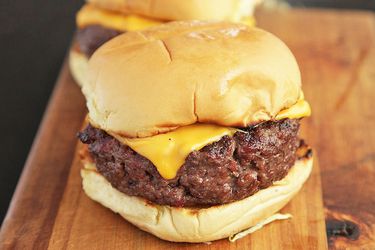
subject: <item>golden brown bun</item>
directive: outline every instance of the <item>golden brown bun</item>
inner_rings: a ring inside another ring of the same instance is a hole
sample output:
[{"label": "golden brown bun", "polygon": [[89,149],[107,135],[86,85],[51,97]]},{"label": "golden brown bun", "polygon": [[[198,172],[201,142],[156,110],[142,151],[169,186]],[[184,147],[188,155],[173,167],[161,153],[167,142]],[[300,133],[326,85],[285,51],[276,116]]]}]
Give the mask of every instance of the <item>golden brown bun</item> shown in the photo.
[{"label": "golden brown bun", "polygon": [[233,23],[211,23],[194,21],[196,22],[173,22],[143,31],[126,33],[115,38],[105,44],[94,53],[89,62],[88,80],[83,89],[87,102],[90,120],[93,125],[110,132],[130,137],[144,137],[198,122],[211,123],[227,126],[245,126],[274,118],[282,109],[287,108],[296,103],[301,94],[301,81],[299,68],[293,55],[284,43],[273,35],[263,30]]},{"label": "golden brown bun", "polygon": [[88,0],[88,2],[92,3],[102,8],[125,13],[133,13],[150,17],[167,20],[205,20],[228,21],[238,21],[243,17],[252,15],[255,5],[261,1],[257,0],[187,0],[189,1],[183,0]]},{"label": "golden brown bun", "polygon": [[113,188],[109,182],[101,175],[97,172],[94,165],[86,162],[85,168],[81,170],[81,175],[83,179],[83,187],[87,195],[92,199],[111,209],[113,211],[120,214],[124,218],[141,229],[151,233],[160,238],[165,240],[179,242],[203,242],[216,240],[228,237],[257,224],[275,213],[288,203],[291,198],[299,191],[310,174],[312,167],[312,158],[310,157],[296,162],[285,178],[266,189],[261,190],[248,198],[235,202],[223,205],[199,209],[169,207],[171,206],[154,205],[140,198],[126,195]]},{"label": "golden brown bun", "polygon": [[86,77],[88,65],[88,60],[87,56],[74,49],[71,49],[69,53],[69,65],[70,71],[74,79],[81,88],[86,81]]}]

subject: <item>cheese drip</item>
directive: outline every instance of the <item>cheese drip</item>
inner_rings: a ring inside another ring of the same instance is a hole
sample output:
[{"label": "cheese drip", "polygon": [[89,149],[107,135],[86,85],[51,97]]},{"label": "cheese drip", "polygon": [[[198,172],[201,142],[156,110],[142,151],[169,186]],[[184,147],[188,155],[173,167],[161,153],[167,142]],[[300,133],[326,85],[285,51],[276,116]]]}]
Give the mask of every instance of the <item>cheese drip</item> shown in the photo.
[{"label": "cheese drip", "polygon": [[178,128],[171,132],[144,138],[119,138],[123,143],[127,145],[135,151],[150,160],[156,167],[161,176],[166,179],[173,179],[176,175],[179,168],[183,165],[186,158],[192,151],[199,150],[207,145],[220,140],[223,136],[227,135],[232,136],[237,130],[233,128],[206,124],[194,124]]},{"label": "cheese drip", "polygon": [[[220,140],[223,136],[227,135],[231,136],[238,130],[234,128],[215,125],[195,123],[197,124],[180,127],[173,131],[166,133],[144,138],[129,138],[121,137],[115,134],[113,136],[153,163],[162,177],[166,179],[172,179],[176,176],[179,169],[184,163],[186,158],[192,151],[199,150],[207,145]],[[309,104],[302,97],[294,105],[287,109],[281,111],[274,119],[278,120],[287,118],[294,119],[305,117],[311,115],[311,110]]]},{"label": "cheese drip", "polygon": [[96,7],[91,4],[85,4],[77,14],[76,19],[77,25],[80,29],[90,25],[101,25],[101,26],[120,31],[132,31],[141,30],[164,23],[161,21],[157,20],[140,16],[135,14],[121,14],[111,11],[106,10]]}]

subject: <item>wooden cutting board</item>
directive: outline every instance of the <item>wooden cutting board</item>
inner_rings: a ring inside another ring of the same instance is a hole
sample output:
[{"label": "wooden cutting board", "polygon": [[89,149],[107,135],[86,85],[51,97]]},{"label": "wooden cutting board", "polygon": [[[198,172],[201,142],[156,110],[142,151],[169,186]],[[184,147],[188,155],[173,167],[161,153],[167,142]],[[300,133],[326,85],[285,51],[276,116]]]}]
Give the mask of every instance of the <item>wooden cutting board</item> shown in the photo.
[{"label": "wooden cutting board", "polygon": [[311,10],[291,10],[279,12],[259,11],[258,16],[259,26],[274,33],[284,40],[296,56],[301,68],[305,94],[313,108],[313,116],[303,121],[301,134],[315,149],[315,163],[313,173],[303,189],[282,211],[292,213],[294,218],[284,221],[278,221],[266,226],[261,230],[234,243],[224,239],[210,244],[180,244],[165,242],[139,230],[105,208],[88,199],[81,189],[78,158],[75,152],[76,142],[75,133],[79,130],[86,111],[83,97],[71,77],[65,63],[63,67],[10,206],[0,232],[0,249],[170,249],[327,249],[326,226],[328,234],[328,246],[333,249],[352,248],[375,249],[375,134],[375,34],[375,19],[372,13]]}]

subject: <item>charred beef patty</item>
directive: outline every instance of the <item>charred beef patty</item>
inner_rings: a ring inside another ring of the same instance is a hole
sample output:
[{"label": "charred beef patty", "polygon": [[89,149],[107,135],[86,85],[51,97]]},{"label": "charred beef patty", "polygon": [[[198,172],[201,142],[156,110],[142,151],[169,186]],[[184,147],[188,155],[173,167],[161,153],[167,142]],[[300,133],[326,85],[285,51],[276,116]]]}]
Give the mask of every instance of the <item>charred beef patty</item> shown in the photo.
[{"label": "charred beef patty", "polygon": [[102,45],[106,42],[115,37],[124,32],[122,32],[101,26],[102,25],[90,25],[86,27],[81,29],[77,30],[76,40],[78,44],[80,51],[86,55],[87,57],[91,57],[92,54]]},{"label": "charred beef patty", "polygon": [[158,204],[181,207],[208,206],[228,203],[245,198],[255,193],[259,190],[269,187],[272,183],[285,177],[289,169],[293,166],[296,159],[296,151],[299,145],[297,134],[299,127],[299,119],[286,119],[279,121],[270,121],[246,128],[241,131],[235,133],[233,137],[225,136],[219,141],[206,146],[200,150],[190,153],[174,179],[168,180],[162,178],[153,164],[148,160],[103,131],[88,125],[78,136],[83,143],[88,144],[88,150],[96,165],[98,171],[118,190],[128,195],[141,197]]}]

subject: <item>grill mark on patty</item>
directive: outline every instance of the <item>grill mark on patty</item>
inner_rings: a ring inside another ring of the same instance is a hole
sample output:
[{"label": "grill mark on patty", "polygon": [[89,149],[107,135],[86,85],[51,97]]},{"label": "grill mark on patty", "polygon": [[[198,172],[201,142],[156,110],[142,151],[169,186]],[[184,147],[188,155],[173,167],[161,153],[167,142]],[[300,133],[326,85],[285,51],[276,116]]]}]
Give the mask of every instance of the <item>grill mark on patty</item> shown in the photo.
[{"label": "grill mark on patty", "polygon": [[278,121],[270,121],[245,128],[243,132],[236,132],[233,137],[225,136],[218,141],[208,145],[198,151],[194,151],[190,153],[174,179],[168,180],[162,178],[155,167],[149,160],[135,152],[129,147],[121,143],[104,131],[88,125],[78,136],[82,142],[88,144],[88,150],[96,165],[98,171],[118,190],[128,195],[139,196],[157,204],[183,207],[210,206],[224,204],[245,198],[270,185],[275,181],[283,179],[296,160],[296,152],[301,143],[297,135],[299,127],[299,119],[285,119]]}]

